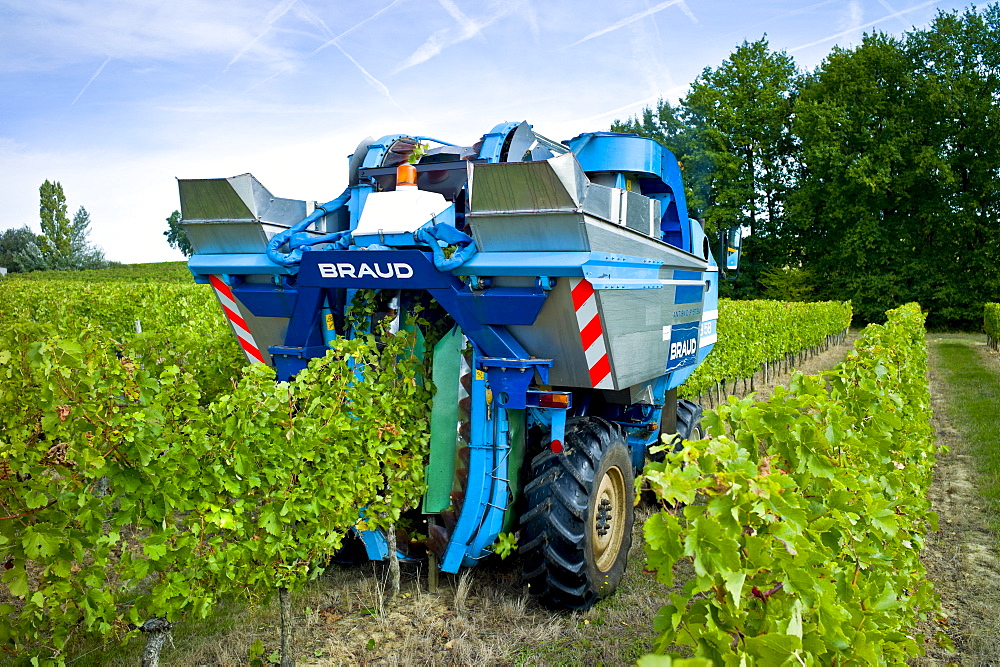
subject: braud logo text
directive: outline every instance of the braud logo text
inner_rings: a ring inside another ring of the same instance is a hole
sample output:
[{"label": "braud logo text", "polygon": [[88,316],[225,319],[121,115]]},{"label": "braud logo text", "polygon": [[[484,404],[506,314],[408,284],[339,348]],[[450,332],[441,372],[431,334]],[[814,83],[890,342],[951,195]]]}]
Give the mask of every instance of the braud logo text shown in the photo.
[{"label": "braud logo text", "polygon": [[670,354],[669,359],[672,360],[692,354],[697,353],[698,345],[696,339],[691,339],[684,341],[671,343],[670,348]]},{"label": "braud logo text", "polygon": [[412,277],[414,273],[412,266],[401,262],[369,263],[365,262],[358,265],[350,263],[321,263],[317,265],[322,278],[354,278],[358,279],[367,277],[387,279],[391,278],[406,279]]}]

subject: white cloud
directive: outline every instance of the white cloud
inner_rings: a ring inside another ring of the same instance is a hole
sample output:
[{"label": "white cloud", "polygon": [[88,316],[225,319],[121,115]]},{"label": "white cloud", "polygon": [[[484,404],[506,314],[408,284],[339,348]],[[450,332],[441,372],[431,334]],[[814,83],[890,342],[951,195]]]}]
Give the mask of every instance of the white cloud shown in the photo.
[{"label": "white cloud", "polygon": [[39,0],[7,9],[4,27],[0,27],[0,70],[11,72],[46,70],[97,56],[129,61],[143,59],[182,60],[206,54],[221,55],[234,53],[253,39],[260,19],[250,4],[231,0],[207,3],[196,0],[178,0],[168,3],[157,0],[133,0],[129,2],[113,3],[100,1]]}]

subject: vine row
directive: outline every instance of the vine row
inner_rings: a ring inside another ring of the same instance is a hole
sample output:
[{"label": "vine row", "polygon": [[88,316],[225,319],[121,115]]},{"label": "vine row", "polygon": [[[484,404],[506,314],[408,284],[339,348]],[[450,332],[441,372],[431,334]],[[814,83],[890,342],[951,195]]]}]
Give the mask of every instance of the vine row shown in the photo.
[{"label": "vine row", "polygon": [[987,336],[987,342],[990,348],[995,350],[998,349],[998,341],[1000,341],[1000,303],[986,303],[984,306],[984,330]]},{"label": "vine row", "polygon": [[922,652],[923,638],[912,631],[922,614],[939,617],[939,604],[918,557],[927,529],[936,530],[936,518],[926,497],[936,453],[931,427],[923,314],[915,303],[889,312],[887,325],[869,325],[843,363],[823,376],[794,375],[788,390],[779,387],[768,402],[732,398],[705,416],[709,436],[648,467],[644,475],[664,505],[645,525],[648,565],[662,583],[672,585],[678,562],[689,561],[694,574],[657,616],[655,652],[679,657],[677,647],[686,645],[703,664],[899,664]]},{"label": "vine row", "polygon": [[765,382],[783,366],[786,371],[806,358],[843,341],[852,318],[851,302],[785,302],[761,300],[743,301],[721,299],[719,303],[718,340],[711,352],[679,389],[680,396],[696,400],[707,396],[710,406],[722,402],[728,389],[735,390],[737,381],[742,379],[752,392],[754,379],[759,372]]},{"label": "vine row", "polygon": [[33,322],[10,324],[0,331],[0,593],[0,651],[19,661],[61,662],[69,645],[79,636],[125,637],[151,618],[204,617],[222,595],[263,595],[297,587],[340,547],[345,532],[359,524],[358,508],[365,508],[364,527],[388,528],[422,496],[429,396],[423,356],[416,353],[416,330],[390,335],[385,331],[336,342],[332,350],[289,382],[275,383],[273,370],[259,366],[248,368],[228,390],[207,401],[195,375],[170,362],[152,363],[130,356],[130,348],[89,320],[70,336]]}]

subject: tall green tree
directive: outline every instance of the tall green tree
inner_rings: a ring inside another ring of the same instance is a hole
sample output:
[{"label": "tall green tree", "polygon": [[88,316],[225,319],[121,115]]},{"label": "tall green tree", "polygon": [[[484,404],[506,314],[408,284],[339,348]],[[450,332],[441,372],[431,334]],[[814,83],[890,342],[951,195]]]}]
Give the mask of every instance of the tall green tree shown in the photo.
[{"label": "tall green tree", "polygon": [[773,52],[765,37],[753,42],[744,41],[718,68],[706,68],[693,84],[687,96],[681,100],[685,120],[695,135],[693,156],[695,164],[708,166],[707,173],[693,173],[694,180],[708,181],[694,186],[706,192],[703,216],[712,227],[724,228],[737,224],[746,228],[750,235],[745,239],[741,282],[754,291],[760,272],[769,265],[789,263],[796,246],[786,243],[786,200],[794,181],[794,168],[797,161],[797,147],[791,128],[793,107],[800,75],[793,58],[784,52]]},{"label": "tall green tree", "polygon": [[179,210],[174,210],[166,220],[169,228],[164,233],[170,246],[180,251],[185,257],[189,257],[194,253],[194,249],[182,225],[182,218]]},{"label": "tall green tree", "polygon": [[984,11],[940,13],[931,25],[897,40],[880,34],[867,35],[855,50],[835,49],[803,87],[795,111],[795,130],[801,141],[803,170],[792,203],[793,217],[799,224],[806,267],[822,280],[816,287],[824,298],[851,298],[861,320],[880,320],[884,311],[909,301],[919,301],[929,312],[929,327],[970,327],[981,320],[982,302],[995,299],[1000,289],[1000,242],[994,232],[1000,212],[1000,141],[994,129],[1000,121],[1000,9],[994,4]]},{"label": "tall green tree", "polygon": [[759,275],[767,266],[798,262],[797,247],[787,229],[787,198],[794,181],[798,145],[791,131],[792,113],[801,75],[791,55],[772,51],[766,38],[742,43],[718,68],[705,68],[676,108],[663,100],[631,121],[614,123],[612,130],[633,132],[659,141],[675,152],[683,165],[691,216],[704,218],[709,234],[736,225],[743,226],[750,234],[745,241],[740,283],[744,292],[760,290]]},{"label": "tall green tree", "polygon": [[39,245],[45,259],[51,268],[56,268],[70,255],[71,239],[71,224],[67,214],[66,198],[61,183],[46,180],[40,187],[39,193],[40,197],[39,215],[42,234],[39,238]]},{"label": "tall green tree", "polygon": [[51,182],[47,180],[40,187],[40,221],[42,234],[39,238],[39,245],[47,270],[72,270],[105,268],[108,264],[101,250],[93,247],[89,244],[90,215],[82,205],[73,216],[72,221],[68,219],[66,200],[62,185],[58,182]]},{"label": "tall green tree", "polygon": [[912,236],[914,215],[929,215],[916,196],[927,186],[929,164],[934,162],[933,147],[926,146],[926,128],[913,117],[914,82],[911,64],[900,40],[881,34],[864,35],[861,46],[851,50],[836,48],[802,89],[796,108],[795,129],[802,142],[802,170],[792,205],[808,269],[821,278],[820,297],[854,300],[855,310],[865,321],[878,320],[887,309],[909,300],[903,277],[912,261],[918,239]]},{"label": "tall green tree", "polygon": [[930,213],[923,219],[921,261],[908,278],[917,284],[916,296],[930,311],[931,324],[953,326],[981,320],[982,303],[997,300],[1000,289],[1000,239],[995,232],[1000,215],[1000,137],[995,130],[1000,122],[1000,7],[996,3],[981,11],[942,13],[927,27],[909,34],[906,48],[916,74],[915,113],[927,127],[927,143],[934,148],[934,157],[923,164],[934,176],[921,195]]}]

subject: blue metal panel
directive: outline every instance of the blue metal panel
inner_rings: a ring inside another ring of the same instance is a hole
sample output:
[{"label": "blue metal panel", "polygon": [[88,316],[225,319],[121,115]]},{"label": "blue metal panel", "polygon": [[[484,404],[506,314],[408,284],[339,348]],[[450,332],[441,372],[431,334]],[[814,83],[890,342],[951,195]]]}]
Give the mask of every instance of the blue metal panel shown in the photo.
[{"label": "blue metal panel", "polygon": [[[686,203],[686,197],[679,164],[675,156],[668,150],[664,148],[661,163],[660,178],[666,185],[673,199],[662,208],[661,229],[665,241],[670,229],[676,229],[680,231],[681,243],[678,247],[692,253],[692,239],[690,227],[691,223]],[[644,195],[648,189],[659,191],[655,183],[641,182]]]},{"label": "blue metal panel", "polygon": [[365,547],[367,556],[371,560],[384,561],[388,556],[388,543],[385,536],[381,531],[370,530],[356,531],[361,538]]},{"label": "blue metal panel", "polygon": [[368,195],[374,190],[371,185],[362,184],[360,185],[351,187],[351,197],[348,202],[349,220],[349,229],[352,230],[356,229]]},{"label": "blue metal panel", "polygon": [[634,173],[640,176],[660,178],[662,166],[663,148],[655,141],[632,134],[601,132],[582,134],[569,141],[569,147],[577,156],[578,161],[585,172],[623,172]]},{"label": "blue metal panel", "polygon": [[285,381],[289,380],[300,371],[306,368],[310,359],[322,356],[326,353],[327,349],[325,345],[306,347],[270,346],[267,351],[272,355],[276,371],[276,376],[279,381]]},{"label": "blue metal panel", "polygon": [[[714,343],[707,343],[703,342],[706,336],[718,335],[718,291],[720,275],[717,271],[705,274],[710,288],[706,291],[704,300],[702,329],[700,335],[700,345],[697,360],[699,364],[704,360],[714,347]],[[714,258],[710,256],[710,266],[717,266]],[[715,313],[714,317],[706,316]]]},{"label": "blue metal panel", "polygon": [[510,409],[524,409],[527,405],[527,394],[529,385],[537,373],[541,384],[548,384],[548,371],[552,364],[552,359],[504,359],[480,357],[477,365],[485,370],[493,392],[494,399],[499,407]]},{"label": "blue metal panel", "polygon": [[234,294],[239,300],[256,317],[291,317],[298,291],[277,288],[272,285],[253,284],[243,283],[232,288]]},{"label": "blue metal panel", "polygon": [[422,289],[458,286],[463,285],[454,276],[438,271],[435,267],[429,253],[413,250],[382,251],[378,250],[350,250],[346,251],[314,251],[304,256],[299,273],[299,285],[304,286],[390,289]]},{"label": "blue metal panel", "polygon": [[537,287],[494,287],[483,290],[457,294],[457,298],[466,305],[467,309],[474,314],[481,323],[492,325],[532,325],[545,302],[548,293]]},{"label": "blue metal panel", "polygon": [[363,161],[362,168],[372,168],[381,166],[387,153],[394,143],[401,139],[412,139],[411,135],[401,134],[385,135],[373,143],[367,146],[368,150]]},{"label": "blue metal panel", "polygon": [[541,275],[554,276],[583,276],[581,268],[590,258],[593,253],[583,252],[480,252],[452,273],[470,276],[537,276]]},{"label": "blue metal panel", "polygon": [[[300,292],[308,287],[322,287],[426,289],[453,318],[463,331],[487,356],[504,358],[525,359],[530,357],[505,328],[484,323],[470,307],[468,295],[472,292],[463,282],[454,276],[437,270],[429,253],[413,250],[380,251],[347,250],[343,251],[314,251],[304,255],[299,274]],[[305,314],[297,304],[293,321],[289,325],[289,336],[295,326],[310,326],[322,335],[317,326],[320,306],[312,300],[302,310],[316,309],[314,313]]]},{"label": "blue metal panel", "polygon": [[590,253],[591,257],[583,267],[583,274],[596,290],[625,289],[662,289],[659,274],[662,265],[661,261],[649,258],[601,253]]},{"label": "blue metal panel", "polygon": [[[374,530],[356,531],[356,532],[361,538],[366,550],[366,554],[370,560],[384,561],[388,556],[388,542],[383,532]],[[397,557],[400,562],[416,562],[416,559],[408,556],[397,550]]]},{"label": "blue metal panel", "polygon": [[[478,558],[481,554],[468,548],[486,516],[491,502],[494,473],[497,468],[494,447],[494,424],[499,409],[491,409],[487,402],[487,384],[485,372],[478,371],[473,374],[470,390],[471,401],[468,482],[460,516],[452,532],[440,566],[442,571],[456,573],[463,564],[474,564],[474,560],[468,563],[469,557]],[[473,368],[477,368],[479,353],[473,351]],[[506,507],[506,498],[502,504]],[[506,436],[501,441],[506,442]]]},{"label": "blue metal panel", "polygon": [[[675,294],[675,304],[683,304],[702,303],[705,293],[704,283],[703,285],[683,286],[677,286]],[[675,270],[673,273],[673,280],[693,280],[704,281],[706,275],[700,272]]]},{"label": "blue metal panel", "polygon": [[506,410],[496,407],[492,428],[492,456],[487,455],[487,460],[493,461],[485,481],[489,484],[488,499],[482,522],[467,549],[463,564],[467,566],[475,565],[477,561],[490,553],[489,547],[495,543],[502,528],[507,505],[512,496],[507,478],[508,462],[510,451],[508,434],[510,429]]},{"label": "blue metal panel", "polygon": [[194,255],[189,259],[188,266],[194,275],[216,275],[221,274],[244,275],[291,275],[295,273],[295,269],[278,265],[270,261],[265,254],[234,254]]},{"label": "blue metal panel", "polygon": [[[299,349],[304,351],[307,347],[321,351],[310,356],[322,356],[325,352],[325,344],[322,331],[320,327],[320,315],[327,298],[326,291],[321,288],[306,286],[301,286],[298,291],[298,296],[293,314],[289,322],[286,333],[284,348]],[[294,351],[283,351],[277,354],[288,355],[293,355]],[[279,375],[279,380],[287,380],[290,376],[286,377]],[[299,355],[307,359],[309,358],[304,352]],[[295,363],[289,362],[293,367]]]},{"label": "blue metal panel", "polygon": [[671,330],[671,335],[668,359],[665,371],[670,372],[695,363],[698,347],[698,337],[700,322],[695,321],[681,324],[674,324]]},{"label": "blue metal panel", "polygon": [[[663,287],[658,276],[662,261],[643,257],[591,252],[481,252],[452,273],[475,276],[511,276],[586,277],[596,289],[659,289]],[[700,279],[700,273],[691,271]]]},{"label": "blue metal panel", "polygon": [[517,122],[505,122],[497,125],[488,133],[482,137],[483,143],[478,156],[480,159],[484,159],[491,163],[499,162],[504,144],[508,135],[518,127],[521,123]]}]

